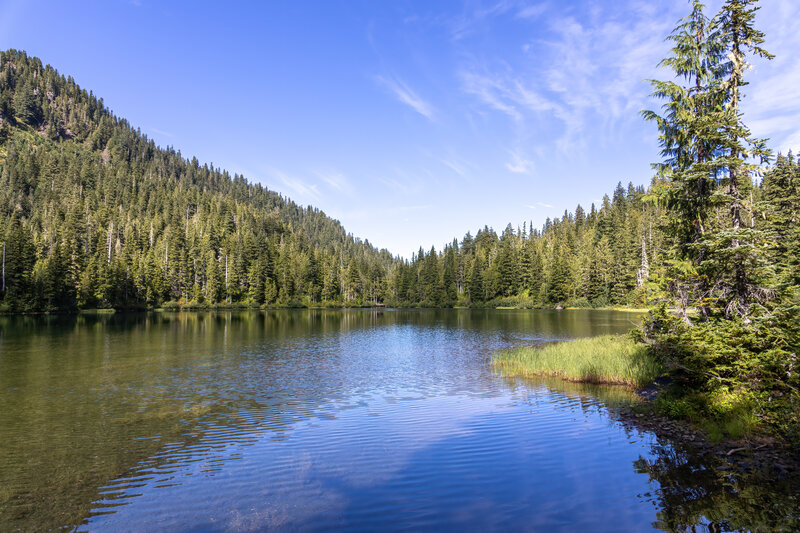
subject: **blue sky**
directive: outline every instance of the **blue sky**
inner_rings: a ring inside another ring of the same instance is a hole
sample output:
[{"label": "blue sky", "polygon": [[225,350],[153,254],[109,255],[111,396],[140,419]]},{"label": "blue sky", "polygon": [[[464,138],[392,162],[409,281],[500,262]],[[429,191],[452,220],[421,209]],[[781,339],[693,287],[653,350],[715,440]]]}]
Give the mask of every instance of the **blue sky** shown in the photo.
[{"label": "blue sky", "polygon": [[[419,249],[442,245],[486,225],[502,230],[508,224],[541,223],[581,204],[587,207],[612,191],[617,182],[650,183],[650,164],[659,159],[655,127],[642,121],[638,111],[659,105],[649,100],[647,78],[665,76],[655,67],[670,47],[663,39],[690,7],[685,1],[520,0],[466,1],[173,2],[149,0],[61,1],[0,0],[0,48],[22,48],[70,76],[157,142],[261,183],[302,204],[312,204],[341,221],[349,232],[406,258]],[[757,20],[776,59],[754,64],[744,106],[746,123],[776,149],[800,148],[800,1],[765,0]]]}]

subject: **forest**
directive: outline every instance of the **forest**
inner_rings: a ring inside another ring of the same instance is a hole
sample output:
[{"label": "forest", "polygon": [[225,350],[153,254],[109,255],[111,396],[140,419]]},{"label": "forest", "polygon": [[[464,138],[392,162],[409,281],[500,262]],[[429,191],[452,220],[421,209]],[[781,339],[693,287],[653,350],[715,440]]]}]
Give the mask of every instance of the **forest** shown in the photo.
[{"label": "forest", "polygon": [[[445,245],[441,251],[420,249],[408,262],[355,237],[316,208],[299,206],[280,194],[168,148],[160,148],[125,120],[114,116],[99,99],[53,69],[21,51],[0,52],[0,235],[3,251],[3,274],[0,309],[13,312],[70,311],[85,308],[143,309],[156,307],[233,305],[256,306],[354,306],[375,305],[439,307],[459,306],[574,307],[643,306],[664,300],[668,294],[666,226],[670,216],[655,194],[666,178],[656,177],[648,188],[620,184],[596,206],[578,207],[538,228],[526,222],[497,231],[487,226]],[[781,244],[770,251],[786,278],[797,271],[790,266],[798,240],[793,226],[760,215],[778,209],[791,219],[797,210],[799,164],[790,155],[780,157],[759,183],[742,183],[742,190],[754,207],[745,214],[745,225],[782,233]]]},{"label": "forest", "polygon": [[[53,69],[21,51],[0,52],[0,236],[3,252],[0,309],[13,312],[68,311],[86,308],[138,309],[159,307],[233,305],[256,306],[354,306],[375,305],[441,307],[457,306],[576,307],[632,306],[641,307],[665,300],[669,294],[670,213],[657,193],[670,180],[661,173],[648,188],[620,184],[596,206],[578,207],[538,228],[526,222],[497,231],[487,226],[445,245],[441,251],[420,249],[408,262],[355,237],[316,208],[299,206],[280,194],[168,148],[160,148],[125,120],[114,116],[99,99]],[[785,283],[796,284],[797,233],[794,221],[798,207],[798,165],[791,154],[781,156],[757,184],[745,179],[740,192],[751,206],[742,214],[745,227],[775,233],[779,244],[766,251]],[[787,221],[765,216],[779,211]]]},{"label": "forest", "polygon": [[510,224],[499,234],[488,226],[438,250],[421,250],[408,262],[347,234],[340,224],[315,208],[299,206],[275,192],[168,148],[160,148],[124,120],[114,116],[99,99],[50,67],[20,51],[0,52],[0,233],[3,249],[3,278],[0,306],[10,312],[65,311],[87,308],[139,309],[167,306],[334,306],[393,305],[441,307],[458,305],[469,306],[642,305],[646,300],[647,265],[656,260],[662,237],[658,225],[659,209],[648,203],[646,191],[640,187],[618,185],[612,196],[587,211],[580,206],[538,229],[524,222],[521,229]]},{"label": "forest", "polygon": [[749,57],[772,58],[755,23],[756,0],[727,0],[712,18],[697,1],[668,38],[673,48],[661,64],[669,78],[649,82],[662,109],[641,113],[656,126],[663,156],[648,187],[620,184],[598,205],[578,206],[538,228],[527,222],[498,231],[486,226],[437,249],[420,250],[408,261],[352,236],[317,208],[299,206],[277,192],[155,143],[106,107],[102,100],[24,51],[0,51],[0,245],[3,249],[0,312],[65,312],[96,308],[317,307],[400,306],[415,307],[646,307],[652,311],[635,335],[689,387],[664,400],[663,410],[676,417],[709,412],[742,423],[770,423],[798,433],[798,374],[795,367],[800,340],[800,163],[792,153],[773,154],[765,140],[754,137],[744,122],[741,108]]}]

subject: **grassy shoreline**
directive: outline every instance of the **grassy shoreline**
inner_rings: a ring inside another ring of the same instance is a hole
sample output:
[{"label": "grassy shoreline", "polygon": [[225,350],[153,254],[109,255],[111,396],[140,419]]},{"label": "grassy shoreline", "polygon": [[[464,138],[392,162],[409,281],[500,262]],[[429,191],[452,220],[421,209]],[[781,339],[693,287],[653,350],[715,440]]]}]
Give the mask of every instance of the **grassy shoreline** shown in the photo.
[{"label": "grassy shoreline", "polygon": [[503,375],[526,377],[542,376],[555,377],[568,381],[599,384],[620,385],[636,389],[646,386],[663,373],[663,368],[644,346],[623,335],[606,335],[602,336],[550,343],[542,346],[528,346],[508,349],[498,352],[491,365]]},{"label": "grassy shoreline", "polygon": [[603,385],[618,385],[637,392],[655,387],[656,395],[637,407],[638,412],[653,417],[682,422],[700,431],[708,443],[719,443],[725,441],[737,442],[743,438],[760,438],[770,442],[779,436],[756,416],[758,409],[742,395],[727,389],[712,392],[696,389],[679,379],[673,380],[665,387],[653,385],[656,379],[664,375],[666,369],[648,347],[626,335],[607,335],[596,337],[554,342],[538,346],[525,346],[498,351],[491,366],[502,375],[508,377],[547,377],[569,382]]}]

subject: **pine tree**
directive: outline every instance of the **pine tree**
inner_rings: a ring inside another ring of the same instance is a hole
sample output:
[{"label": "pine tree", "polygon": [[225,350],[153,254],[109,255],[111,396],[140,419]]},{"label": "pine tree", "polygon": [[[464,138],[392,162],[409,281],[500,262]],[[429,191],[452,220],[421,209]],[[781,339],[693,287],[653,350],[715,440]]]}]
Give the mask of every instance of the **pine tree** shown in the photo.
[{"label": "pine tree", "polygon": [[[673,263],[672,274],[676,277],[675,294],[685,294],[707,316],[715,310],[729,316],[749,316],[753,303],[762,303],[773,294],[767,287],[769,271],[764,260],[765,236],[755,229],[742,226],[743,188],[751,184],[750,177],[759,167],[747,160],[751,157],[766,159],[769,154],[763,141],[752,138],[741,120],[739,106],[746,52],[771,58],[760,46],[764,35],[751,26],[756,9],[754,0],[729,0],[712,21],[703,14],[703,6],[695,0],[692,12],[676,29],[670,37],[674,44],[672,55],[660,63],[688,82],[685,86],[669,81],[652,81],[655,96],[664,100],[664,117],[645,110],[644,117],[658,124],[664,162],[657,166],[667,179],[663,192],[666,205],[674,214],[671,231],[676,243],[677,259],[686,261]],[[730,222],[726,227],[714,221],[721,200],[730,213]]]},{"label": "pine tree", "polygon": [[767,237],[764,232],[744,223],[742,209],[746,209],[752,219],[754,207],[746,200],[745,189],[752,186],[752,176],[759,173],[760,167],[753,159],[763,164],[771,156],[764,139],[755,139],[744,124],[740,113],[741,89],[747,84],[744,80],[748,54],[769,59],[774,57],[760,46],[764,43],[764,34],[753,27],[757,0],[727,0],[714,22],[729,59],[721,66],[728,76],[719,87],[724,93],[724,108],[711,116],[720,122],[719,130],[722,135],[718,155],[713,161],[716,175],[721,178],[721,188],[716,192],[723,199],[731,217],[726,227],[711,237],[709,246],[714,251],[713,256],[700,269],[715,280],[714,295],[718,307],[723,308],[726,316],[741,316],[749,320],[753,305],[759,305],[776,296],[770,287],[772,271],[767,261]]},{"label": "pine tree", "polygon": [[18,85],[14,93],[12,108],[16,120],[32,126],[36,125],[40,119],[41,112],[39,108],[37,100],[34,94],[34,87],[30,80],[26,79],[21,85]]}]

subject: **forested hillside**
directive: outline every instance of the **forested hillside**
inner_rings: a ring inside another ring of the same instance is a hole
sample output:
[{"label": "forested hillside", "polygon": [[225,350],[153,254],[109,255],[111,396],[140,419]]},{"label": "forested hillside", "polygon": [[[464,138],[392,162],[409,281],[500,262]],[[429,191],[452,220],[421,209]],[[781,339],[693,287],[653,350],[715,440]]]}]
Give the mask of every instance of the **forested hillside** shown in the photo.
[{"label": "forested hillside", "polygon": [[[369,305],[450,306],[455,305],[576,306],[643,305],[667,297],[670,280],[665,253],[673,244],[666,213],[656,194],[664,182],[657,181],[649,188],[619,185],[599,206],[580,207],[538,228],[508,226],[499,234],[488,226],[438,250],[421,250],[408,262],[348,235],[339,223],[316,209],[301,207],[275,192],[157,145],[105,107],[102,101],[36,58],[14,50],[0,53],[0,242],[3,249],[3,282],[0,291],[0,309],[8,311],[71,310],[81,308],[142,308],[169,305]],[[781,240],[774,252],[791,257],[797,246],[798,165],[790,156],[781,158],[759,186],[748,182],[741,187],[759,205],[785,203],[786,222],[745,213],[748,224],[776,231]],[[796,285],[797,268],[783,261],[781,276]]]},{"label": "forested hillside", "polygon": [[0,235],[4,248],[4,280],[0,296],[3,308],[11,310],[48,310],[84,307],[154,307],[165,302],[287,304],[299,301],[376,301],[382,294],[383,277],[394,260],[391,255],[347,235],[341,225],[316,209],[304,208],[259,185],[247,183],[244,178],[183,158],[178,151],[160,148],[125,121],[112,115],[103,102],[37,59],[13,50],[0,53]]}]

